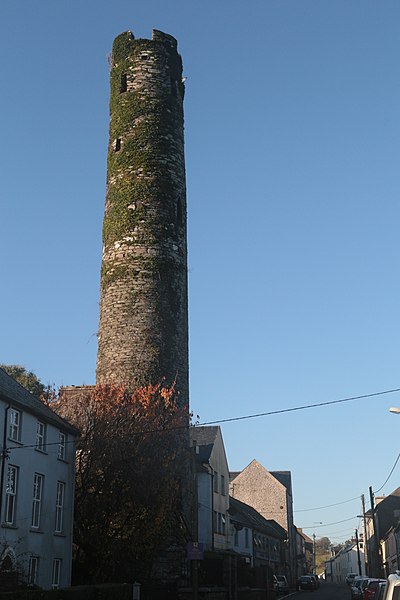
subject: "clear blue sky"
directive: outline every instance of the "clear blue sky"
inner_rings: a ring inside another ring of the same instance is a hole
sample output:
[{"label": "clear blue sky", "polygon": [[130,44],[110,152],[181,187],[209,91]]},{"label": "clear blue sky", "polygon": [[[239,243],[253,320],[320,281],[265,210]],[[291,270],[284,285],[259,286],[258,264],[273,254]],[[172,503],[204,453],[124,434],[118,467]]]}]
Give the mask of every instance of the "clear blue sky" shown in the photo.
[{"label": "clear blue sky", "polygon": [[[94,383],[97,342],[101,232],[105,192],[109,83],[107,57],[115,36],[130,28],[137,37],[150,37],[154,27],[177,37],[187,79],[185,105],[189,233],[190,339],[191,406],[202,422],[322,402],[400,387],[399,356],[400,327],[399,228],[400,72],[399,0],[217,0],[147,0],[143,3],[124,0],[14,0],[0,5],[1,106],[0,189],[1,314],[0,362],[22,364],[55,385]],[[388,406],[400,404],[399,394],[222,425],[230,469],[239,470],[256,457],[268,470],[291,469],[296,510],[320,507],[352,498],[382,486],[397,456],[400,418],[388,413]],[[349,537],[359,519],[328,525],[360,514],[360,502],[354,501],[328,509],[296,513],[296,524],[337,541]],[[382,492],[388,493],[400,484],[398,466]]]}]

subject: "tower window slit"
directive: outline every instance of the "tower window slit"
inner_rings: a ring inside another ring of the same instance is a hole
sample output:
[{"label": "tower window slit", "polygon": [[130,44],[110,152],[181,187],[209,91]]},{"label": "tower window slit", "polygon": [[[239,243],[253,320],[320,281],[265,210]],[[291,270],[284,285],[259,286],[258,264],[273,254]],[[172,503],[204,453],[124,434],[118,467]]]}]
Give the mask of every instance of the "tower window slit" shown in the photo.
[{"label": "tower window slit", "polygon": [[120,93],[123,93],[127,91],[127,74],[121,74],[120,89]]},{"label": "tower window slit", "polygon": [[115,141],[115,148],[114,146],[115,152],[116,152],[120,151],[121,147],[121,138],[117,138]]}]

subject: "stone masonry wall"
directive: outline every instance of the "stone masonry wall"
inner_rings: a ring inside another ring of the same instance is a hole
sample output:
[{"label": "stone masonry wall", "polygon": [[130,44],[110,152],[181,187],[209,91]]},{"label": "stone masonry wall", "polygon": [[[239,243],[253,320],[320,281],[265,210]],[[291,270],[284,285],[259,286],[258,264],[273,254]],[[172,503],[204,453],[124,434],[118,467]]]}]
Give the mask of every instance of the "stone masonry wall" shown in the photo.
[{"label": "stone masonry wall", "polygon": [[162,382],[169,386],[175,379],[183,403],[188,403],[188,331],[187,270],[186,193],[184,151],[182,64],[175,38],[154,30],[152,40],[134,38],[130,32],[123,33],[114,40],[111,64],[110,126],[106,202],[103,229],[103,244],[97,370],[97,383],[119,383],[131,386]]}]

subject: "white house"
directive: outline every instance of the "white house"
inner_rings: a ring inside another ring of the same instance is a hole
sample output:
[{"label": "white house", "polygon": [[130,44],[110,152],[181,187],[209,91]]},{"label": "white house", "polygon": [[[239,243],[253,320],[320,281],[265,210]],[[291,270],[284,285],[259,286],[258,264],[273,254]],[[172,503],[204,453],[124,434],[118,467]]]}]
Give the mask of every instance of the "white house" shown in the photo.
[{"label": "white house", "polygon": [[1,456],[0,481],[0,588],[11,587],[18,579],[27,584],[45,589],[69,587],[71,579],[71,567],[75,462],[75,442],[78,436],[77,430],[50,409],[0,368],[0,440]]},{"label": "white house", "polygon": [[335,583],[345,583],[346,577],[349,573],[354,573],[362,575],[365,575],[365,563],[363,542],[359,542],[359,547],[357,551],[357,543],[351,543],[339,551],[335,556],[330,559],[331,572],[332,580]]},{"label": "white house", "polygon": [[205,550],[225,550],[229,548],[229,471],[220,426],[205,426],[203,427],[195,427],[190,430],[191,440],[196,466],[197,492],[197,518],[198,542],[203,544]]}]

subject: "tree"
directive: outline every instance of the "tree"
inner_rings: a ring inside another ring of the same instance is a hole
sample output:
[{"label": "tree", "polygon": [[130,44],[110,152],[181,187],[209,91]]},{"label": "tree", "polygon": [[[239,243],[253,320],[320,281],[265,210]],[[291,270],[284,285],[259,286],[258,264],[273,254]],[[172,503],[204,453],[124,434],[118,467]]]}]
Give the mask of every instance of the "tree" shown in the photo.
[{"label": "tree", "polygon": [[43,397],[48,389],[32,371],[28,371],[24,366],[18,365],[10,365],[0,364],[0,368],[7,372],[7,374],[12,377],[25,388],[34,395],[39,398]]},{"label": "tree", "polygon": [[131,394],[125,387],[109,386],[97,386],[83,397],[71,401],[61,398],[50,406],[80,430],[81,436],[78,446],[75,503],[75,522],[74,539],[84,571],[96,581],[129,581],[133,577],[148,576],[154,558],[170,535],[180,528],[180,481],[182,466],[186,463],[188,418],[187,408],[179,405],[174,388],[167,389],[159,385],[140,388]]}]

